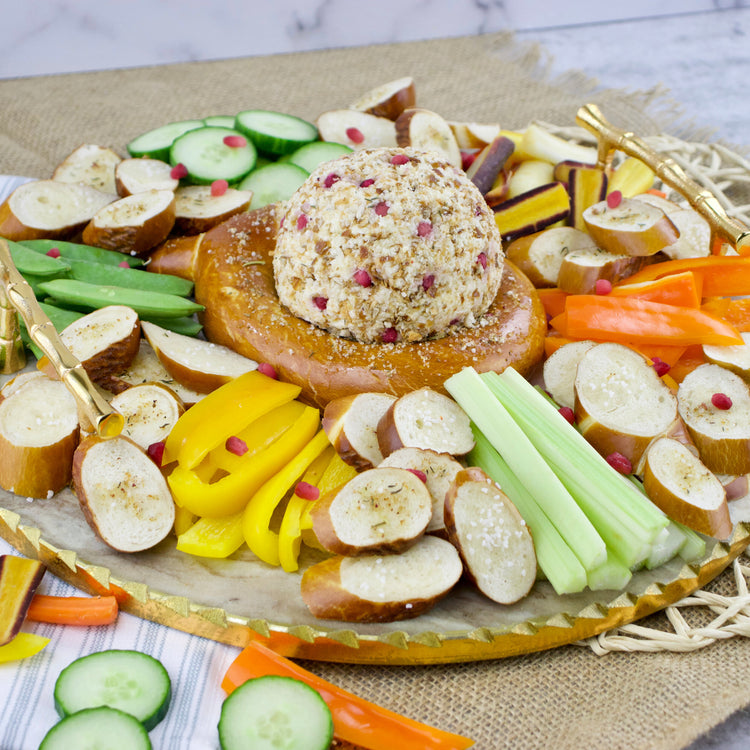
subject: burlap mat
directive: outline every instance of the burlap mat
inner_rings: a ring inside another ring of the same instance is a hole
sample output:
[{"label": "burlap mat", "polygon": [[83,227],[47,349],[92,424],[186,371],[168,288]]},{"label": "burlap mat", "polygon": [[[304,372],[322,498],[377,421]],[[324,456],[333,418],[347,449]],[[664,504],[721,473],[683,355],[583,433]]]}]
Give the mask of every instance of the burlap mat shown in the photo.
[{"label": "burlap mat", "polygon": [[[323,110],[344,106],[372,86],[407,74],[415,77],[419,103],[450,119],[500,122],[505,128],[523,127],[534,118],[571,125],[578,107],[588,101],[597,102],[611,122],[645,135],[663,132],[692,141],[708,136],[685,121],[684,112],[657,87],[644,93],[602,90],[582,73],[574,72],[553,81],[547,76],[542,52],[533,46],[519,46],[508,33],[478,37],[103,72],[0,81],[0,173],[45,177],[63,157],[82,142],[113,146],[121,152],[126,142],[143,131],[172,120],[238,112],[246,108],[272,108],[312,119]],[[611,653],[602,657],[581,646],[490,662],[438,666],[388,667],[308,664],[311,669],[352,691],[412,717],[472,737],[481,750],[505,748],[681,748],[750,700],[750,641],[737,636],[691,653]],[[731,588],[731,577],[725,574],[716,585]]]}]

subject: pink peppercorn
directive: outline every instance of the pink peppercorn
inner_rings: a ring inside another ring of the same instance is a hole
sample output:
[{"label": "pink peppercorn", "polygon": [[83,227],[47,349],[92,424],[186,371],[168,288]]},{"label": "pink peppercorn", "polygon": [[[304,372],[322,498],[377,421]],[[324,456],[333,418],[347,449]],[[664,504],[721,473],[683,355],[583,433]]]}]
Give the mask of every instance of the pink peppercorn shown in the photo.
[{"label": "pink peppercorn", "polygon": [[417,233],[419,237],[425,237],[429,235],[432,231],[432,226],[431,222],[427,221],[420,221],[417,228]]},{"label": "pink peppercorn", "polygon": [[122,262],[118,263],[118,266],[122,268],[130,268],[130,264],[126,261],[120,261]]},{"label": "pink peppercorn", "polygon": [[427,480],[427,477],[424,471],[417,469],[409,468],[406,470],[413,474],[418,478],[425,484]]},{"label": "pink peppercorn", "polygon": [[372,178],[366,178],[360,183],[360,187],[365,188],[370,186],[374,184],[375,180]]},{"label": "pink peppercorn", "polygon": [[387,203],[383,201],[375,205],[375,213],[379,216],[384,216],[389,212],[389,207]]},{"label": "pink peppercorn", "polygon": [[210,189],[211,195],[215,197],[219,197],[223,195],[227,192],[228,188],[228,182],[223,179],[219,179],[212,182]]},{"label": "pink peppercorn", "polygon": [[608,208],[615,208],[619,206],[623,199],[622,193],[618,190],[614,190],[607,196],[606,200]]},{"label": "pink peppercorn", "polygon": [[487,258],[486,253],[482,252],[478,255],[477,259],[477,263],[482,266],[482,268],[486,270],[487,266]]},{"label": "pink peppercorn", "polygon": [[184,164],[179,163],[173,167],[170,172],[170,177],[173,179],[182,179],[188,175],[188,171]]},{"label": "pink peppercorn", "polygon": [[257,368],[258,372],[264,375],[273,379],[278,379],[278,374],[274,366],[269,363],[263,362],[259,362]]},{"label": "pink peppercorn", "polygon": [[225,446],[226,450],[231,453],[238,456],[242,456],[248,451],[248,447],[245,441],[236,436],[230,436],[226,441]]},{"label": "pink peppercorn", "polygon": [[654,369],[659,377],[663,376],[669,372],[671,368],[669,364],[660,358],[658,357],[653,357],[652,361]]},{"label": "pink peppercorn", "polygon": [[395,343],[398,338],[398,332],[394,327],[390,327],[385,330],[382,335],[381,339],[383,343]]},{"label": "pink peppercorn", "polygon": [[629,459],[621,453],[617,452],[613,452],[606,457],[606,460],[609,465],[621,474],[628,474],[632,473],[632,465]]},{"label": "pink peppercorn", "polygon": [[346,135],[348,139],[354,143],[359,144],[363,143],[365,139],[363,133],[357,128],[351,127],[346,130]]},{"label": "pink peppercorn", "polygon": [[295,488],[295,495],[305,500],[314,501],[318,499],[320,495],[320,490],[316,486],[304,481],[299,481]]},{"label": "pink peppercorn", "polygon": [[147,448],[147,454],[158,467],[162,467],[163,456],[165,448],[165,444],[164,441],[159,441],[149,445]]},{"label": "pink peppercorn", "polygon": [[711,402],[714,407],[720,410],[726,410],[730,409],[732,405],[732,401],[730,397],[723,393],[714,393],[711,398]]},{"label": "pink peppercorn", "polygon": [[297,229],[301,231],[306,227],[308,222],[306,214],[300,214],[297,219],[296,224]]},{"label": "pink peppercorn", "polygon": [[609,280],[605,279],[597,279],[595,283],[595,294],[600,295],[609,295],[612,291],[612,284]]},{"label": "pink peppercorn", "polygon": [[405,164],[410,162],[409,157],[405,154],[395,154],[391,159],[391,164],[396,165],[396,166]]},{"label": "pink peppercorn", "polygon": [[329,173],[324,180],[324,186],[329,189],[334,184],[340,180],[340,176],[334,173]]},{"label": "pink peppercorn", "polygon": [[47,251],[46,255],[47,255],[53,258],[59,258],[61,254],[59,248],[56,247],[52,247]]},{"label": "pink peppercorn", "polygon": [[422,286],[424,291],[428,291],[434,284],[435,277],[434,274],[424,275],[422,282]]},{"label": "pink peppercorn", "polygon": [[318,309],[322,311],[326,309],[328,300],[327,298],[321,296],[313,297],[313,303]]},{"label": "pink peppercorn", "polygon": [[224,137],[223,142],[225,145],[231,148],[239,148],[247,146],[247,140],[243,136],[239,135],[228,135]]},{"label": "pink peppercorn", "polygon": [[558,410],[561,415],[571,424],[575,424],[575,416],[574,412],[572,408],[567,406],[563,406]]},{"label": "pink peppercorn", "polygon": [[353,275],[355,282],[361,286],[366,288],[371,286],[372,282],[371,278],[369,274],[366,270],[362,269],[357,269]]}]

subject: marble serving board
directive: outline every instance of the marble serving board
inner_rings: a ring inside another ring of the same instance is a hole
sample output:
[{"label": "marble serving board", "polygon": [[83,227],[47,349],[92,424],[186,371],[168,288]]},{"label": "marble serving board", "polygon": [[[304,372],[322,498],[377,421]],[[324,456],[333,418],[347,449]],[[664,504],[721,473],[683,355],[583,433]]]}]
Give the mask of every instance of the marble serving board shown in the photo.
[{"label": "marble serving board", "polygon": [[385,624],[352,624],[315,619],[308,611],[298,591],[302,569],[318,559],[316,551],[303,547],[300,573],[288,573],[259,561],[246,547],[224,561],[195,557],[176,550],[173,535],[149,551],[133,554],[117,553],[99,539],[86,522],[73,492],[68,489],[51,498],[33,500],[6,492],[0,492],[0,535],[23,553],[40,559],[58,576],[91,593],[115,592],[123,610],[189,632],[240,647],[251,638],[265,638],[286,655],[331,661],[370,663],[436,663],[501,657],[547,649],[585,638],[652,613],[695,591],[717,576],[750,542],[750,511],[743,503],[735,506],[736,527],[729,543],[708,540],[705,558],[688,565],[678,558],[656,570],[636,573],[625,591],[586,591],[576,595],[558,596],[547,582],[538,582],[528,597],[511,607],[494,603],[463,582],[430,612],[415,619]]}]

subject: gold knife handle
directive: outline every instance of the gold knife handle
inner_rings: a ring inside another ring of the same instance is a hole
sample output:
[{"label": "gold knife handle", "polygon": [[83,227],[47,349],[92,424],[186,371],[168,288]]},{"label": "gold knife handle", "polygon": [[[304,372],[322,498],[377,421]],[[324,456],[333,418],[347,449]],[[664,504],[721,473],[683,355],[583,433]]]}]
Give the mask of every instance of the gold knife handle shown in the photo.
[{"label": "gold knife handle", "polygon": [[587,104],[580,108],[576,117],[578,124],[594,134],[598,140],[598,167],[607,168],[610,164],[615,151],[620,151],[643,162],[667,185],[679,192],[690,204],[699,213],[704,217],[711,227],[713,233],[722,237],[732,243],[740,254],[745,255],[750,254],[750,229],[740,221],[729,216],[716,197],[689,177],[685,172],[672,158],[661,155],[648,146],[645,141],[630,132],[616,128],[606,120],[597,106],[593,104]]},{"label": "gold knife handle", "polygon": [[[26,326],[30,337],[47,357],[61,380],[76,399],[81,427],[87,431],[94,431],[102,437],[113,437],[121,433],[124,422],[122,415],[114,411],[93,385],[81,363],[65,345],[51,322],[41,309],[30,286],[15,267],[6,241],[0,237],[0,292],[20,315]],[[0,335],[6,334],[0,330]]]}]

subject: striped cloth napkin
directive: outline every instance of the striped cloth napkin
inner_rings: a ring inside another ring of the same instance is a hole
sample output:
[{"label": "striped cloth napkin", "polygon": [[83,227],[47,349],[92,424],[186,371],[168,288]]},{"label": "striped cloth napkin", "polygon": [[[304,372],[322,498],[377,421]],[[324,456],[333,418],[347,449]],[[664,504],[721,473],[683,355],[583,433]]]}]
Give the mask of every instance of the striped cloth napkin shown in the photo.
[{"label": "striped cloth napkin", "polygon": [[[61,626],[27,622],[21,629],[50,639],[49,643],[35,656],[19,661],[0,664],[0,749],[5,750],[36,750],[46,733],[59,719],[54,706],[53,693],[56,680],[61,670],[78,657],[108,649],[131,649],[146,653],[160,660],[168,671],[172,684],[172,697],[169,710],[164,720],[150,732],[153,747],[162,750],[214,750],[219,747],[217,725],[225,694],[220,685],[224,674],[240,649],[188,634],[120,612],[117,622],[111,626],[83,627]],[[47,572],[37,592],[61,596],[84,596],[81,592]],[[8,544],[0,538],[0,554],[19,554]]]}]

